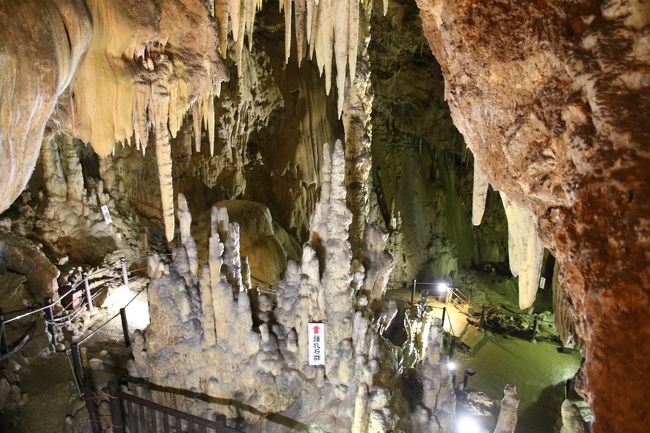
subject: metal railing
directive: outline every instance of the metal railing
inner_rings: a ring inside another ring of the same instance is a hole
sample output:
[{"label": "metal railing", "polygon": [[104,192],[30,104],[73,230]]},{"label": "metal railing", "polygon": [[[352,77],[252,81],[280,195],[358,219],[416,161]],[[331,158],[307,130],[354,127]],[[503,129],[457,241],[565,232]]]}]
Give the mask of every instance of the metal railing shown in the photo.
[{"label": "metal railing", "polygon": [[470,297],[461,292],[458,288],[449,286],[445,283],[441,282],[421,282],[413,279],[413,282],[411,292],[411,303],[415,303],[415,294],[418,286],[436,287],[442,285],[446,285],[446,292],[437,294],[436,298],[440,298],[444,293],[445,297],[445,304],[449,304],[452,305],[460,311],[464,308],[472,305]]},{"label": "metal railing", "polygon": [[106,391],[110,402],[111,414],[111,429],[112,433],[201,433],[244,433],[226,425],[226,416],[219,414],[215,414],[215,419],[211,420],[172,408],[160,404],[122,391],[116,384],[111,384]]},{"label": "metal railing", "polygon": [[[108,286],[120,280],[123,285],[129,287],[129,275],[147,269],[141,268],[129,271],[129,264],[148,259],[151,256],[145,256],[130,260],[121,259],[113,265],[104,267],[89,273],[83,273],[81,280],[71,285],[69,289],[55,300],[45,298],[42,306],[30,307],[5,313],[0,308],[0,360],[4,359],[23,348],[29,340],[33,332],[32,325],[28,325],[28,331],[12,345],[7,340],[7,326],[18,327],[17,323],[23,322],[35,315],[42,314],[50,337],[50,343],[56,344],[58,328],[70,322],[80,315],[85,308],[91,312],[94,308],[94,302]],[[66,299],[73,296],[77,292],[82,292],[81,300],[73,299],[66,303]],[[110,277],[111,272],[120,269],[119,275]],[[98,281],[97,277],[109,275],[109,277]],[[60,309],[59,313],[55,315],[55,308]],[[7,319],[6,315],[15,315]]]}]

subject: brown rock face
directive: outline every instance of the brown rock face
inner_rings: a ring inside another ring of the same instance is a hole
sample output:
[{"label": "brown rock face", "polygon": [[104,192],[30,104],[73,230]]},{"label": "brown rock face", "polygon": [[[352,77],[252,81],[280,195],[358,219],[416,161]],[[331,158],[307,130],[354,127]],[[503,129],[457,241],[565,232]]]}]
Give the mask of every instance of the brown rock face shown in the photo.
[{"label": "brown rock face", "polygon": [[520,204],[531,209],[538,219],[540,236],[561,262],[566,290],[575,310],[578,331],[585,342],[585,390],[596,415],[595,432],[645,432],[650,424],[650,392],[645,380],[650,376],[650,324],[647,319],[650,305],[650,190],[649,180],[650,154],[647,144],[650,138],[650,10],[647,2],[618,0],[557,2],[529,1],[418,0],[427,39],[444,72],[447,96],[454,121],[492,184]]},{"label": "brown rock face", "polygon": [[0,212],[5,211],[24,189],[36,163],[46,123],[52,114],[60,94],[66,89],[73,77],[82,56],[89,44],[91,33],[91,19],[83,0],[25,0],[0,2],[0,109],[0,186]]}]

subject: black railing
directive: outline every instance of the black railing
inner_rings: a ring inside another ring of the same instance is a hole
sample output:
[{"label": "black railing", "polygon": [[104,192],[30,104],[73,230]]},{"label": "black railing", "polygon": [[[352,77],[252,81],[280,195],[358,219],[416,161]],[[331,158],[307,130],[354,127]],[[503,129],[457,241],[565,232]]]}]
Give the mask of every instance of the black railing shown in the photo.
[{"label": "black railing", "polygon": [[117,385],[113,384],[107,390],[110,401],[111,413],[111,433],[240,433],[244,432],[226,426],[226,416],[219,414],[215,414],[215,420],[210,420],[177,410],[122,391]]}]

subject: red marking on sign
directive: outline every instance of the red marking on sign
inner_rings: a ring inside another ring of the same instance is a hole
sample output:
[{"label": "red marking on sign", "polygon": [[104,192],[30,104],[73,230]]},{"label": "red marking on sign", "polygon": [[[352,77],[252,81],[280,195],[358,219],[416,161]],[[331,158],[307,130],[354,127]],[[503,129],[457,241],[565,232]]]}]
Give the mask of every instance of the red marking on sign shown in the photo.
[{"label": "red marking on sign", "polygon": [[318,326],[314,326],[314,334],[318,334],[319,332],[319,328]]}]

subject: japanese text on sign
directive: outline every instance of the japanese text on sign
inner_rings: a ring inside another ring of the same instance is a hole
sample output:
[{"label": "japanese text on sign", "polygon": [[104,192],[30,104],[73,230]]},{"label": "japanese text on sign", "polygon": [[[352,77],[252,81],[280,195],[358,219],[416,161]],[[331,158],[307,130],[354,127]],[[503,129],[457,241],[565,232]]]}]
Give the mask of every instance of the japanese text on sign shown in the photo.
[{"label": "japanese text on sign", "polygon": [[102,213],[106,224],[108,225],[112,224],[112,219],[107,205],[103,205],[102,207],[101,205],[101,211]]},{"label": "japanese text on sign", "polygon": [[309,358],[309,365],[325,365],[325,326],[321,323],[309,323],[308,326]]}]

